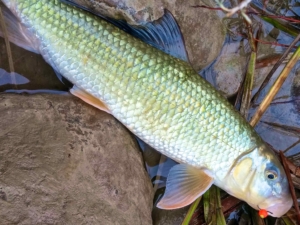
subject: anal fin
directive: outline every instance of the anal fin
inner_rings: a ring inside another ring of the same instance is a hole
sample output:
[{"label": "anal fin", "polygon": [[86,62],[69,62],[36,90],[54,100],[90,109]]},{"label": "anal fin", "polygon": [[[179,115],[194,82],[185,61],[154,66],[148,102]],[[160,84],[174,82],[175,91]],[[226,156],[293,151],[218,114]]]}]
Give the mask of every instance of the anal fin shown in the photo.
[{"label": "anal fin", "polygon": [[208,173],[203,170],[187,165],[183,164],[178,164],[171,169],[168,176],[167,181],[166,190],[164,195],[157,205],[158,208],[167,209],[173,209],[180,208],[186,206],[190,204],[207,191],[209,187],[213,184],[214,180]]},{"label": "anal fin", "polygon": [[70,90],[71,94],[72,94],[81,99],[87,103],[97,108],[110,114],[111,114],[111,112],[105,104],[99,99],[95,97],[83,90],[74,85],[72,89]]}]

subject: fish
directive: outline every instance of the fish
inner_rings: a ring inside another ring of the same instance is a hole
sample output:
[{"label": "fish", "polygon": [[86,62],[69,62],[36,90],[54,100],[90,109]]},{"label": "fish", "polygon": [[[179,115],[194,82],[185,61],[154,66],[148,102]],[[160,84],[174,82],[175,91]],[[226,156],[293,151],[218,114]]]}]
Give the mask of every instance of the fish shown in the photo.
[{"label": "fish", "polygon": [[[155,32],[155,25],[135,32],[133,27],[133,36],[118,27],[119,23],[111,24],[106,20],[77,7],[57,0],[1,0],[9,11],[4,13],[10,40],[17,45],[42,55],[46,61],[60,74],[74,84],[70,92],[90,104],[112,115],[138,137],[163,154],[180,163],[172,167],[168,175],[165,194],[156,206],[163,209],[176,209],[190,204],[209,189],[214,184],[234,196],[246,202],[256,210],[266,210],[270,216],[280,217],[292,207],[292,200],[285,172],[277,157],[255,131],[227,100],[192,68],[180,47],[177,53],[167,50],[168,44],[162,43],[174,40],[172,33],[179,29],[174,19],[168,12]],[[170,37],[160,38],[159,32],[169,32]],[[143,41],[134,36],[141,33]],[[173,46],[178,47],[178,43],[175,39]],[[147,36],[151,39],[147,43]],[[146,35],[149,30],[151,35]]]}]

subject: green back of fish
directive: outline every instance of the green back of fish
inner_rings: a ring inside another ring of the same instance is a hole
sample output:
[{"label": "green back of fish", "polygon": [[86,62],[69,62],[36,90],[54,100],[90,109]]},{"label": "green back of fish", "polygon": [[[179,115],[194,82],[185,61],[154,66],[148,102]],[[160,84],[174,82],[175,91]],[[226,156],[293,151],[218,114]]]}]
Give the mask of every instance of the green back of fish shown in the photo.
[{"label": "green back of fish", "polygon": [[[82,11],[53,0],[18,0],[23,22],[40,38],[41,44],[40,52],[51,65],[74,84],[106,103],[113,115],[138,136],[156,149],[179,162],[183,162],[199,167],[204,166],[217,173],[225,173],[239,155],[257,145],[260,139],[252,129],[223,97],[207,82],[196,73],[188,63],[166,54],[134,38],[108,23]],[[220,179],[223,174],[219,174]]]}]

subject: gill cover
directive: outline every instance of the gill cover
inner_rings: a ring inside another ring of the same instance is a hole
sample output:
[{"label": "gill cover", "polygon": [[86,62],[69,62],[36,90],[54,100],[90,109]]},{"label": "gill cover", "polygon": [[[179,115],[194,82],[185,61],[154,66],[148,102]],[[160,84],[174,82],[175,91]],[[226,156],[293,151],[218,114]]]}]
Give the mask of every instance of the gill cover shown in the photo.
[{"label": "gill cover", "polygon": [[239,157],[232,166],[226,177],[222,188],[232,195],[245,201],[252,207],[258,210],[263,209],[267,211],[272,217],[280,217],[290,209],[292,205],[292,201],[285,172],[282,166],[274,153],[263,144],[261,146]]}]

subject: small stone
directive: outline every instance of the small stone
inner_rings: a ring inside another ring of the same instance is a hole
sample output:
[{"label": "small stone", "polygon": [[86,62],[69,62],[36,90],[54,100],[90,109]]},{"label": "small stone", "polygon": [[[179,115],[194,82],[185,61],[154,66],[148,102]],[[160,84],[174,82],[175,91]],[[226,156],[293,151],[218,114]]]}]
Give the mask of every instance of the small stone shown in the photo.
[{"label": "small stone", "polygon": [[220,55],[217,60],[214,68],[216,75],[215,81],[217,89],[223,93],[226,97],[230,97],[237,93],[241,85],[244,78],[245,73],[247,69],[247,63],[248,55],[242,55],[238,50],[238,43],[232,43],[227,46]]}]

